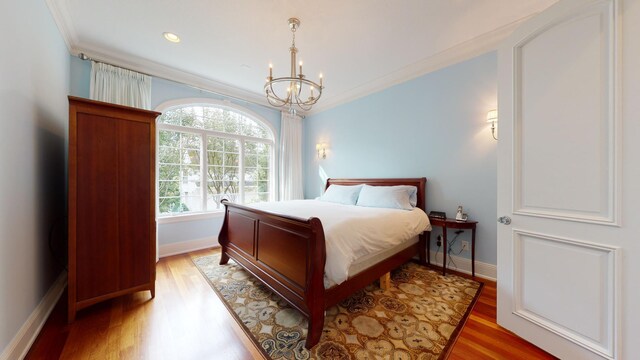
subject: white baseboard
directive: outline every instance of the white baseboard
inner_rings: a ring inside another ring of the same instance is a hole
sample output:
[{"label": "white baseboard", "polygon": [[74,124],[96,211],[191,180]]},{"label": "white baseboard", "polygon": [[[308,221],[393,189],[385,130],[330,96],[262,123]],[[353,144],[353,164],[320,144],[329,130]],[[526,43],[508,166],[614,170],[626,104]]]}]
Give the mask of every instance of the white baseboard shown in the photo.
[{"label": "white baseboard", "polygon": [[[475,276],[494,281],[496,281],[497,275],[497,265],[476,261],[475,262]],[[449,257],[454,261],[448,263],[447,269],[455,270],[467,274],[471,275],[472,271],[471,260],[469,259],[453,255]],[[442,267],[442,251],[438,252],[436,257],[435,251],[431,251],[431,263]]]},{"label": "white baseboard", "polygon": [[217,237],[206,237],[208,238],[203,238],[161,245],[159,247],[159,257],[161,258],[185,253],[193,251],[200,250],[213,247],[218,247],[219,245]]},{"label": "white baseboard", "polygon": [[67,272],[63,271],[54,282],[43,298],[11,341],[0,355],[0,360],[8,360],[23,359],[30,349],[45,323],[63,293],[67,283]]}]

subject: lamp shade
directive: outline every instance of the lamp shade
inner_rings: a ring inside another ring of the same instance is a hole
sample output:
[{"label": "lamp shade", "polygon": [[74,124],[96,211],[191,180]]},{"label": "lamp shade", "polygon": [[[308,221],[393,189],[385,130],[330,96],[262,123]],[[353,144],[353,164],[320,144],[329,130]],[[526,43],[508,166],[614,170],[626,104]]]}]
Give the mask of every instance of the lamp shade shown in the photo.
[{"label": "lamp shade", "polygon": [[497,121],[497,119],[498,115],[497,110],[493,109],[495,110],[490,110],[487,114],[487,122],[489,123]]}]

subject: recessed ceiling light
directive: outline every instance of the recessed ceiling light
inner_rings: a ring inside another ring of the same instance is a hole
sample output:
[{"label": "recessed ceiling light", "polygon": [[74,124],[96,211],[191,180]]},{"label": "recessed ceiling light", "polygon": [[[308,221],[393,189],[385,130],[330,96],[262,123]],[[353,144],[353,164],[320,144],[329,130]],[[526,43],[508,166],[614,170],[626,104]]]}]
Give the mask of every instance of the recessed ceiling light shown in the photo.
[{"label": "recessed ceiling light", "polygon": [[174,43],[178,43],[181,41],[178,35],[175,34],[170,32],[164,32],[163,35],[165,39],[169,41]]}]

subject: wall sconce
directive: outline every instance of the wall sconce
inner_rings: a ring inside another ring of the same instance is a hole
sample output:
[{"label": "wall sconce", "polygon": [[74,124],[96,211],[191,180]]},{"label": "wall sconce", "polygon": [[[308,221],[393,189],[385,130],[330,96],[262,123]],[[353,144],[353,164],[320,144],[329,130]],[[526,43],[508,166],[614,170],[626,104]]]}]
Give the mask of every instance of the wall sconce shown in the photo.
[{"label": "wall sconce", "polygon": [[492,135],[495,140],[498,140],[496,134],[498,115],[497,110],[493,109],[495,110],[490,110],[487,114],[487,123],[491,123],[491,127]]},{"label": "wall sconce", "polygon": [[320,159],[326,159],[326,150],[327,144],[325,143],[318,143],[317,145],[316,143],[317,158]]}]

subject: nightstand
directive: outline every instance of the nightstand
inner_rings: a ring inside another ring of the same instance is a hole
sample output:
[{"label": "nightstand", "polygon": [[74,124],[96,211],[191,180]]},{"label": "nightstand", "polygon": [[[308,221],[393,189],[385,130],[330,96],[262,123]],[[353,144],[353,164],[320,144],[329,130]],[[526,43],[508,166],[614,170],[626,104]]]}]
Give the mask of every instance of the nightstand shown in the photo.
[{"label": "nightstand", "polygon": [[[471,240],[472,270],[472,276],[475,276],[475,237],[477,221],[459,221],[449,218],[445,219],[432,217],[429,217],[432,227],[441,227],[443,236],[443,260],[442,271],[443,275],[446,275],[447,243],[447,229],[460,229],[471,230],[472,234]],[[431,232],[427,232],[427,260],[430,264],[430,244]]]}]

